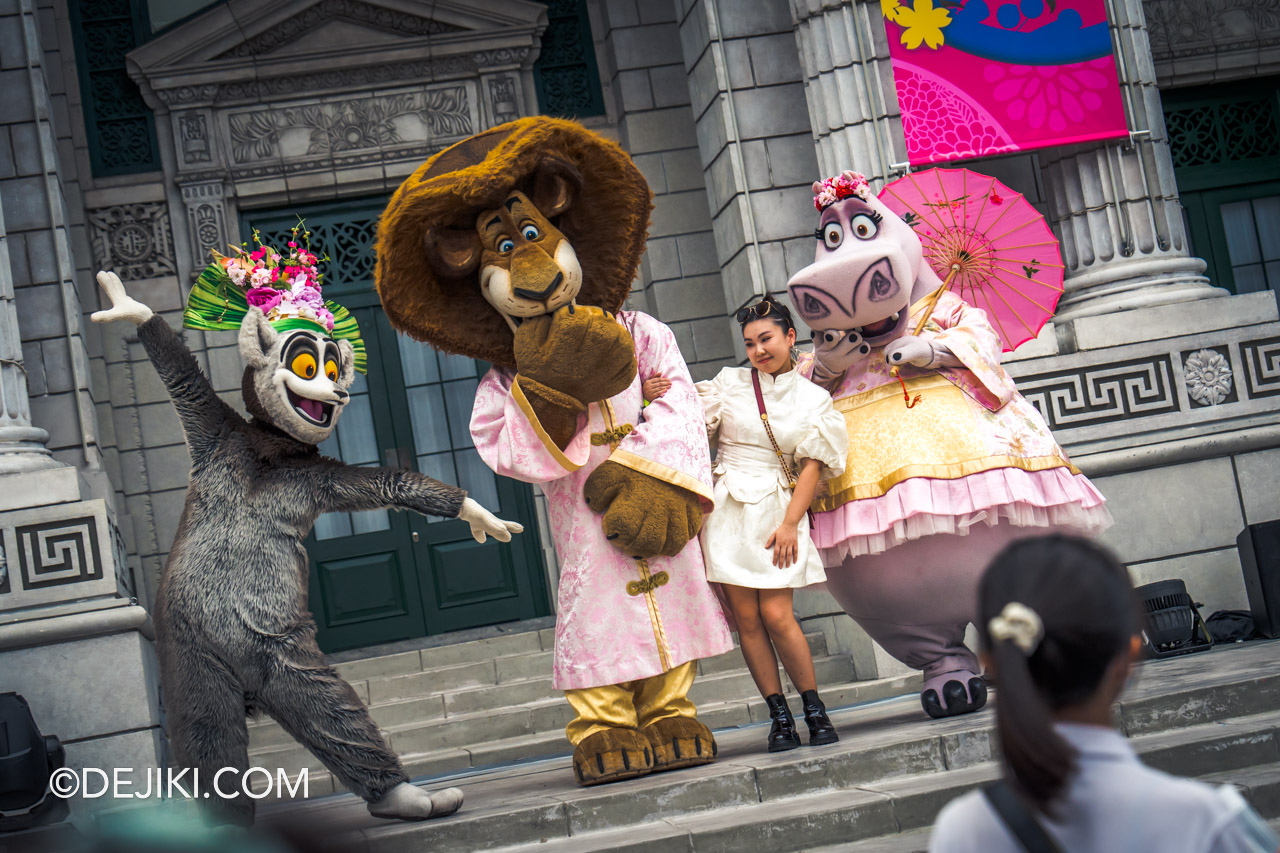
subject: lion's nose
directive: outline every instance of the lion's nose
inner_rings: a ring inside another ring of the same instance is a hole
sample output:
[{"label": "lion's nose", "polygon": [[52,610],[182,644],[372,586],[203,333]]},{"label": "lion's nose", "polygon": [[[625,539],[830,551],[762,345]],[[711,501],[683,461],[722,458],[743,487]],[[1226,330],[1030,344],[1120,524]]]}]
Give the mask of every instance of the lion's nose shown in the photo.
[{"label": "lion's nose", "polygon": [[514,293],[519,297],[535,301],[542,301],[546,299],[559,287],[562,282],[564,277],[562,272],[558,272],[547,286],[540,291],[536,291],[520,287],[513,288]]}]

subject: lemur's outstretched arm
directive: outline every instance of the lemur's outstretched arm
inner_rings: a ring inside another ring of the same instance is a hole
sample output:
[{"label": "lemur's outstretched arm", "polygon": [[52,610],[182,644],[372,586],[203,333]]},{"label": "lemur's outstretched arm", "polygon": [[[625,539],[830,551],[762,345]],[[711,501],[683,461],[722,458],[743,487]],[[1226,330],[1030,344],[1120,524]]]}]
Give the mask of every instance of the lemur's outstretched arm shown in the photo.
[{"label": "lemur's outstretched arm", "polygon": [[461,519],[469,524],[473,538],[483,543],[487,534],[504,543],[524,529],[521,524],[498,519],[469,497],[464,490],[441,482],[418,472],[398,468],[349,466],[326,458],[316,470],[319,478],[322,511],[356,511],[378,509],[408,509],[422,514]]},{"label": "lemur's outstretched arm", "polygon": [[112,308],[92,313],[91,318],[94,322],[103,323],[120,319],[132,321],[138,328],[138,336],[170,395],[183,427],[194,464],[198,464],[212,449],[217,437],[228,418],[238,417],[232,408],[219,398],[190,351],[164,319],[154,314],[150,308],[128,296],[121,281],[113,272],[98,272],[97,280],[112,302]]}]

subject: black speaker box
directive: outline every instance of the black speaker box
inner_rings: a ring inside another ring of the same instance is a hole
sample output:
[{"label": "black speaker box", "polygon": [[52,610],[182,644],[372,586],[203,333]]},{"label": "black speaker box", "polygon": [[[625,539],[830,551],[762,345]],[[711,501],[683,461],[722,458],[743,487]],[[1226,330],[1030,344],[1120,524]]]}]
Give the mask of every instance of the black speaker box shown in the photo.
[{"label": "black speaker box", "polygon": [[1280,638],[1280,519],[1247,526],[1237,538],[1237,542],[1249,603],[1257,630],[1265,636],[1273,639]]}]

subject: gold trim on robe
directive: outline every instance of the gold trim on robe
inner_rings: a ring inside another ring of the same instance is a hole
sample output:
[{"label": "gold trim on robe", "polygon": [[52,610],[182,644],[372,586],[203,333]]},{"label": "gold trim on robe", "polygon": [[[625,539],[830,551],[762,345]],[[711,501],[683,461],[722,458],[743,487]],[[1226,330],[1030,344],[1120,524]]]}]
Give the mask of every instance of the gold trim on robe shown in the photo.
[{"label": "gold trim on robe", "polygon": [[668,467],[623,449],[616,449],[608,459],[624,466],[688,490],[713,504],[715,499],[711,488],[691,475]]},{"label": "gold trim on robe", "polygon": [[987,470],[1012,467],[1035,472],[1064,466],[1074,474],[1081,473],[1064,455],[1028,457],[990,455],[984,437],[988,430],[978,422],[979,413],[964,391],[940,374],[932,373],[904,379],[909,395],[921,394],[921,402],[909,410],[905,407],[901,385],[895,382],[833,401],[836,409],[844,415],[850,440],[848,463],[844,474],[828,482],[828,493],[811,504],[815,511],[829,511],[851,501],[883,496],[898,484],[910,478],[957,479]]},{"label": "gold trim on robe", "polygon": [[520,386],[518,381],[513,380],[510,389],[510,393],[527,420],[532,429],[547,451],[566,471],[573,472],[579,470],[582,466],[571,461],[545,431],[527,398]]}]

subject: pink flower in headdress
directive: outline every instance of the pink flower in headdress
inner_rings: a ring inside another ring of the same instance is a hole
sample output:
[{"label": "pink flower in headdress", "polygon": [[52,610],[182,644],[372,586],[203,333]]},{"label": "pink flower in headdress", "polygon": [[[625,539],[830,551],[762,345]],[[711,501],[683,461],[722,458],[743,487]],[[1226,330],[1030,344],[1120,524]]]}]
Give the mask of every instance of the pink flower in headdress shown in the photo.
[{"label": "pink flower in headdress", "polygon": [[250,305],[260,308],[265,315],[281,303],[283,292],[270,287],[258,287],[248,290],[245,297]]},{"label": "pink flower in headdress", "polygon": [[319,290],[309,285],[305,276],[300,275],[295,280],[289,297],[295,304],[306,305],[314,309],[324,309],[324,300]]},{"label": "pink flower in headdress", "polygon": [[870,199],[870,188],[867,179],[860,173],[845,170],[841,175],[818,182],[813,182],[812,189],[815,195],[814,200],[815,208],[820,212],[828,206],[842,200],[855,196],[866,201]]}]

